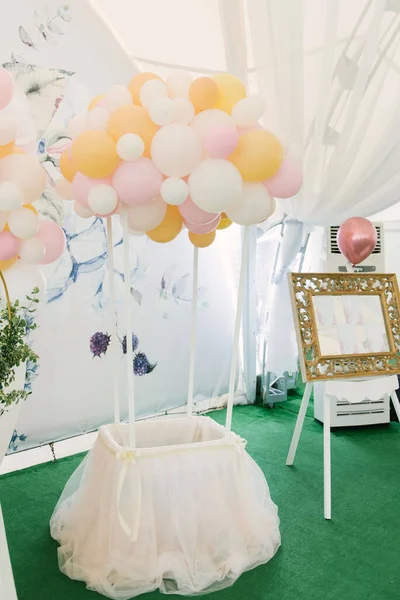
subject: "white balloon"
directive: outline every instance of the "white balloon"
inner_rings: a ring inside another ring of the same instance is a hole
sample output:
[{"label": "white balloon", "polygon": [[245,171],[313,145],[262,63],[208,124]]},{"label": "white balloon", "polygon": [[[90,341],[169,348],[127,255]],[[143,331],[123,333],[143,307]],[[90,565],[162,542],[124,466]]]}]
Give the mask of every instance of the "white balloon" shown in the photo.
[{"label": "white balloon", "polygon": [[191,123],[191,127],[204,139],[210,129],[217,125],[221,125],[231,127],[236,130],[236,124],[232,116],[219,109],[208,109],[197,114]]},{"label": "white balloon", "polygon": [[150,102],[148,107],[150,119],[156,124],[160,126],[168,125],[172,122],[174,113],[174,101],[168,97],[162,96],[154,99]]},{"label": "white balloon", "polygon": [[198,167],[190,174],[188,185],[189,189],[189,193],[194,203],[201,209],[211,213],[227,212],[231,208],[241,199],[243,192],[243,182],[239,171],[233,164],[226,160],[209,158],[202,161]]},{"label": "white balloon", "polygon": [[189,94],[189,89],[191,84],[193,80],[192,76],[187,72],[178,70],[180,71],[173,71],[167,76],[166,81],[167,87],[171,97],[174,98],[181,97],[186,98]]},{"label": "white balloon", "polygon": [[140,90],[140,101],[142,105],[148,108],[151,103],[155,98],[164,97],[168,97],[168,91],[166,85],[161,81],[157,79],[151,79],[143,84]]},{"label": "white balloon", "polygon": [[96,107],[90,111],[87,116],[86,121],[86,128],[89,130],[99,130],[106,131],[107,127],[110,116],[110,112],[104,108],[100,107]]},{"label": "white balloon", "polygon": [[45,247],[43,242],[37,236],[22,240],[19,251],[19,255],[22,261],[29,264],[37,264],[44,258],[45,254]]},{"label": "white balloon", "polygon": [[255,124],[263,115],[265,111],[265,100],[260,96],[254,95],[250,95],[245,98],[238,101],[234,106],[232,110],[232,115],[238,127],[249,127]]},{"label": "white balloon", "polygon": [[14,116],[5,114],[0,114],[0,146],[6,145],[16,140],[18,128],[18,124],[17,120]]},{"label": "white balloon", "polygon": [[102,100],[102,104],[106,108],[111,112],[122,106],[132,104],[132,97],[127,87],[123,85],[113,85],[106,93]]},{"label": "white balloon", "polygon": [[94,212],[87,208],[82,206],[79,202],[75,201],[74,204],[74,210],[76,214],[80,217],[85,219],[90,218],[94,216]]},{"label": "white balloon", "polygon": [[117,143],[117,153],[123,160],[130,161],[134,161],[139,159],[143,155],[144,149],[144,143],[142,139],[139,135],[133,133],[129,133],[120,137]]},{"label": "white balloon", "polygon": [[[4,277],[5,277],[11,301],[14,301],[18,299],[21,301],[25,301],[27,295],[31,295],[33,289],[37,287],[40,291],[37,297],[38,300],[43,300],[45,295],[47,286],[45,277],[43,271],[37,266],[18,261],[14,267],[4,272]],[[0,285],[0,295],[4,298],[4,291]]]},{"label": "white balloon", "polygon": [[16,183],[5,181],[0,184],[0,210],[9,211],[17,209],[21,207],[23,203],[24,199],[22,191]]},{"label": "white balloon", "polygon": [[8,214],[4,211],[0,211],[0,232],[3,231],[7,223]]},{"label": "white balloon", "polygon": [[162,128],[156,133],[152,141],[151,150],[151,157],[155,165],[161,172],[169,177],[183,177],[188,175],[199,164],[202,154],[202,149],[201,140],[198,134],[189,126],[177,123],[173,123]]},{"label": "white balloon", "polygon": [[195,115],[195,109],[193,105],[188,98],[177,98],[173,100],[174,104],[173,115],[173,122],[180,123],[188,125],[194,119]]},{"label": "white balloon", "polygon": [[176,177],[171,177],[164,180],[160,188],[160,194],[162,198],[167,204],[174,205],[179,205],[183,203],[187,198],[189,192],[187,183],[183,179]]},{"label": "white balloon", "polygon": [[157,197],[153,202],[139,205],[132,206],[128,208],[128,223],[129,229],[137,232],[143,232],[150,231],[160,225],[166,213],[167,206],[161,197]]},{"label": "white balloon", "polygon": [[101,216],[108,215],[114,211],[118,204],[118,196],[116,191],[111,185],[105,184],[98,184],[91,189],[88,196],[88,205],[93,212]]},{"label": "white balloon", "polygon": [[235,223],[245,226],[252,225],[262,222],[272,215],[275,210],[275,200],[269,193],[267,189],[263,183],[253,183],[245,182],[243,188],[243,195],[239,202],[235,204],[232,208],[226,211],[227,216]]},{"label": "white balloon", "polygon": [[78,115],[70,119],[67,128],[67,132],[70,138],[73,139],[77,137],[83,133],[86,129],[86,117],[82,115]]},{"label": "white balloon", "polygon": [[17,136],[15,142],[17,146],[24,146],[34,141],[35,143],[35,155],[36,153],[36,145],[37,133],[34,119],[32,118],[30,103],[26,95],[22,90],[14,89],[14,94],[12,99],[8,106],[2,111],[2,114],[10,115],[15,117],[18,125]]},{"label": "white balloon", "polygon": [[37,233],[39,226],[39,220],[37,215],[30,209],[22,207],[16,210],[11,211],[8,216],[8,225],[12,234],[21,239],[27,239],[33,237]]},{"label": "white balloon", "polygon": [[145,232],[139,232],[130,228],[128,228],[128,231],[131,235],[139,237],[140,236],[144,236],[145,234]]}]

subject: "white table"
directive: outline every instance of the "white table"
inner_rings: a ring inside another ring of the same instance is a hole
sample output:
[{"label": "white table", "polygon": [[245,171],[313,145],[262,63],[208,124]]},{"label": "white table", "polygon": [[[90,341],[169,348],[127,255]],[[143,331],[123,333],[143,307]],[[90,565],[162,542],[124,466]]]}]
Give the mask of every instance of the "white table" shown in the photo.
[{"label": "white table", "polygon": [[[400,423],[400,404],[396,394],[398,383],[397,375],[370,379],[348,380],[334,380],[325,382],[323,435],[324,447],[324,513],[325,519],[331,519],[331,473],[330,420],[330,402],[339,398],[345,398],[354,402],[359,402],[365,399],[373,399],[377,396],[381,398],[389,395]],[[305,389],[286,462],[289,466],[293,465],[306,413],[314,383],[307,382]]]},{"label": "white table", "polygon": [[17,598],[9,554],[1,508],[0,505],[0,596],[1,600],[17,600]]}]

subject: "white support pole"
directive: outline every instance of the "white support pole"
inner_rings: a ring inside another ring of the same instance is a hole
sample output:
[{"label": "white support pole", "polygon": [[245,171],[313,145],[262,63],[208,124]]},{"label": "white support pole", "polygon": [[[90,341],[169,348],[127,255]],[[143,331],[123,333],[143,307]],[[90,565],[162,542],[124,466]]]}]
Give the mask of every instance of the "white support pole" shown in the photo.
[{"label": "white support pole", "polygon": [[107,234],[108,256],[107,267],[108,265],[109,295],[110,300],[109,311],[110,326],[111,340],[111,350],[113,365],[113,390],[114,412],[114,422],[119,424],[120,420],[119,385],[118,382],[118,368],[119,364],[118,353],[117,335],[116,312],[115,287],[114,282],[114,267],[113,244],[112,219],[109,215],[106,220]]},{"label": "white support pole", "polygon": [[398,419],[400,424],[400,405],[399,400],[397,396],[396,391],[393,391],[391,395],[391,397],[392,403],[396,413]]},{"label": "white support pole", "polygon": [[237,300],[236,312],[234,329],[232,355],[231,364],[227,406],[226,429],[231,432],[235,385],[239,352],[239,344],[242,313],[245,287],[246,269],[249,245],[249,227],[245,227],[244,230],[242,240],[242,252]]},{"label": "white support pole", "polygon": [[194,386],[195,372],[195,359],[197,335],[197,316],[198,294],[198,247],[193,245],[193,286],[192,295],[191,318],[191,328],[190,349],[189,374],[187,408],[187,416],[191,417],[193,414]]},{"label": "white support pole", "polygon": [[311,395],[313,383],[308,382],[305,388],[303,397],[297,419],[291,443],[286,462],[286,465],[290,466],[293,465],[295,456],[297,449],[298,444],[302,430],[307,409]]},{"label": "white support pole", "polygon": [[324,394],[324,404],[323,408],[324,412],[323,439],[324,449],[324,515],[325,519],[330,520],[331,518],[331,455],[330,432],[331,413],[330,396]]},{"label": "white support pole", "polygon": [[123,233],[124,255],[124,269],[125,291],[126,330],[127,352],[126,358],[127,372],[128,400],[129,426],[129,432],[130,448],[136,448],[135,423],[135,409],[134,386],[133,360],[132,327],[131,300],[130,265],[129,240],[128,221],[127,209],[123,204],[121,207],[121,218]]}]

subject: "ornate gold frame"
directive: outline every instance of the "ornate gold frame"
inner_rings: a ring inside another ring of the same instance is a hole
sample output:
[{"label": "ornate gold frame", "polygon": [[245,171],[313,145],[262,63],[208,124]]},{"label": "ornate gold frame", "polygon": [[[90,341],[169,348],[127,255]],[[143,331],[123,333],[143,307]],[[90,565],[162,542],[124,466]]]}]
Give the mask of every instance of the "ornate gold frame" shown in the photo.
[{"label": "ornate gold frame", "polygon": [[[309,382],[331,379],[390,375],[400,373],[400,314],[399,291],[396,274],[389,274],[315,273],[309,274],[289,273],[289,285],[299,350],[303,382]],[[359,294],[380,296],[385,325],[390,348],[390,352],[370,354],[332,356],[321,356],[319,345],[312,296],[321,295],[352,295]]]}]

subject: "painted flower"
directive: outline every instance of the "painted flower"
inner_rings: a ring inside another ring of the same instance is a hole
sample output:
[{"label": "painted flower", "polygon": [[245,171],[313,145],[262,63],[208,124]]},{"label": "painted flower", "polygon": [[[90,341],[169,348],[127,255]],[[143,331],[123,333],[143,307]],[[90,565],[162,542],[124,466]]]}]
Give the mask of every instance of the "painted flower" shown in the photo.
[{"label": "painted flower", "polygon": [[138,352],[135,356],[133,360],[133,371],[135,375],[140,376],[146,375],[151,373],[156,367],[157,363],[151,365],[146,355],[142,352]]},{"label": "painted flower", "polygon": [[94,357],[101,357],[102,354],[106,354],[109,344],[110,344],[111,336],[106,333],[100,332],[96,332],[91,336],[90,341],[90,350]]},{"label": "painted flower", "polygon": [[[138,348],[139,344],[139,341],[138,336],[133,333],[132,336],[132,341],[133,351],[134,351]],[[125,334],[121,342],[122,350],[124,355],[127,354],[127,338]]]}]

